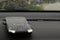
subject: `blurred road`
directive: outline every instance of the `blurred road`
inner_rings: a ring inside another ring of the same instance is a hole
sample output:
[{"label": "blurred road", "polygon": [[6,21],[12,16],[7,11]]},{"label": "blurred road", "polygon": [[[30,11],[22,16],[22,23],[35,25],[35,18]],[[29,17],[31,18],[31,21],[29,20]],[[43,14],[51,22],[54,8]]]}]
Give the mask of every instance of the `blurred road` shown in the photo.
[{"label": "blurred road", "polygon": [[[17,13],[10,13],[12,14],[6,13],[1,13],[0,15],[0,19],[1,17],[0,22],[0,40],[60,40],[60,21],[28,21],[31,26],[33,29],[34,30],[31,37],[29,38],[20,38],[22,37],[12,38],[10,36],[10,39],[7,33],[6,27],[2,24],[4,22],[1,20],[2,19],[9,16],[26,16],[28,18],[40,18],[39,16],[39,12],[38,14],[31,14],[25,13],[27,14],[23,14],[19,13],[21,14]],[[45,18],[48,16],[49,17],[48,18],[52,17],[50,18],[59,18],[60,17],[59,14],[52,14],[54,13],[51,14],[46,15],[48,14],[40,14],[41,18]],[[47,15],[51,15],[49,16]],[[53,15],[54,15],[54,16],[53,17]],[[37,16],[38,16],[39,17],[37,17]],[[44,17],[44,16],[45,16],[46,17]]]},{"label": "blurred road", "polygon": [[55,4],[50,4],[46,5],[45,10],[56,10],[56,11],[60,10],[60,3],[53,3]]}]

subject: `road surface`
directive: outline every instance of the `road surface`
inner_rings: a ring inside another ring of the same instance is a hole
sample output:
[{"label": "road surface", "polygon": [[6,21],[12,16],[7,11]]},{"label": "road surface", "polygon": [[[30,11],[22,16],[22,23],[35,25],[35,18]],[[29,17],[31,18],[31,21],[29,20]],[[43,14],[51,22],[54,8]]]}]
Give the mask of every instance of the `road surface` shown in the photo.
[{"label": "road surface", "polygon": [[56,11],[60,10],[60,3],[52,3],[54,4],[50,4],[46,5],[44,10],[56,10]]}]

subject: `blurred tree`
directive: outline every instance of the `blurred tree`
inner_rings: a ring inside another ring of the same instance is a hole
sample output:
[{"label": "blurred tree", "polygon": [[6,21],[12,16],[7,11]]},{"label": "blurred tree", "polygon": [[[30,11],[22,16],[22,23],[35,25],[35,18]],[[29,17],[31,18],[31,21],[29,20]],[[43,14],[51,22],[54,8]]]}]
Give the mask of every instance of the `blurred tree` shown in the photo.
[{"label": "blurred tree", "polygon": [[8,9],[14,9],[18,7],[18,8],[27,6],[28,4],[27,0],[8,0],[10,1],[7,0],[7,2],[5,8]]},{"label": "blurred tree", "polygon": [[[40,4],[43,3],[53,3],[57,1],[55,0],[5,0],[7,1],[2,1],[0,4],[0,9],[4,9],[13,10],[17,10],[15,9],[20,10],[21,9],[26,10],[24,9],[30,10],[28,9],[33,10],[40,10],[44,8],[41,6],[37,7],[36,4],[42,5]],[[31,2],[30,4],[28,3]],[[34,7],[34,5],[35,5],[35,6]]]},{"label": "blurred tree", "polygon": [[58,0],[43,0],[44,3],[54,3]]}]

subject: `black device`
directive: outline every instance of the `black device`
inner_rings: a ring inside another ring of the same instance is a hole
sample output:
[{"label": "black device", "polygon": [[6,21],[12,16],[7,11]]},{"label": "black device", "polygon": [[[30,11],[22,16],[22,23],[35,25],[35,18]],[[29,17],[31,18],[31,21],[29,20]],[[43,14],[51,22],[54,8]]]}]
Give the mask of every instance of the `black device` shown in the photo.
[{"label": "black device", "polygon": [[29,34],[31,34],[33,30],[32,29],[27,21],[25,17],[6,17],[4,21],[6,22],[3,22],[7,25],[7,29],[9,33],[14,33],[12,34],[16,33],[20,33],[25,32]]}]

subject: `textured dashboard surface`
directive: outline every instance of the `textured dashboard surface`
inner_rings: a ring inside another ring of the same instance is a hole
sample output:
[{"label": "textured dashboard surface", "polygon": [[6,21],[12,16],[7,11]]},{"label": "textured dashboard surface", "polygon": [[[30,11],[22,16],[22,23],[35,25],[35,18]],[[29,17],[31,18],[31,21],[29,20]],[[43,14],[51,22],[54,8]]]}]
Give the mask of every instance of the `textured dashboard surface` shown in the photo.
[{"label": "textured dashboard surface", "polygon": [[0,21],[0,39],[7,40],[11,40],[9,39],[14,40],[60,40],[60,22],[58,21],[29,21],[29,23],[33,29],[34,30],[31,37],[29,38],[23,38],[19,37],[15,38],[12,36],[13,38],[10,37],[10,39],[7,33],[6,28],[4,25],[3,27]]}]

